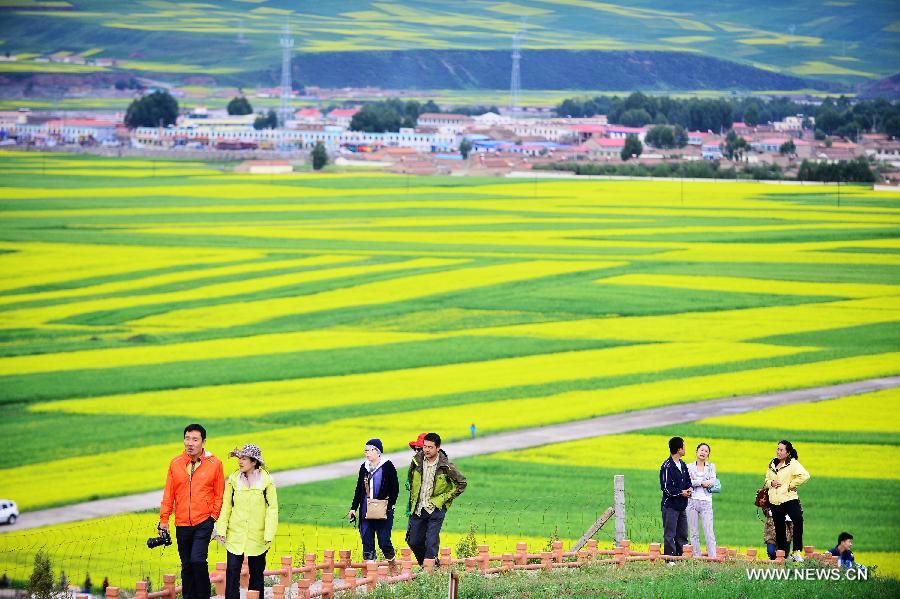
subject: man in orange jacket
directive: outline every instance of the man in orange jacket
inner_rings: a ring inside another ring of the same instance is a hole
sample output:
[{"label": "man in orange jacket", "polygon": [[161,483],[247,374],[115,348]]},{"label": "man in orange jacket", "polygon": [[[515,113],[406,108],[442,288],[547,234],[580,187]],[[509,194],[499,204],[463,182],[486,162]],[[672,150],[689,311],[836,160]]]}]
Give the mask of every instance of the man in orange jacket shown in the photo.
[{"label": "man in orange jacket", "polygon": [[184,452],[173,459],[169,465],[161,507],[159,529],[168,531],[169,519],[174,507],[177,545],[182,567],[183,599],[210,599],[209,571],[207,562],[208,550],[215,522],[220,515],[224,491],[224,475],[222,462],[205,449],[206,431],[200,424],[190,424],[184,430]]}]

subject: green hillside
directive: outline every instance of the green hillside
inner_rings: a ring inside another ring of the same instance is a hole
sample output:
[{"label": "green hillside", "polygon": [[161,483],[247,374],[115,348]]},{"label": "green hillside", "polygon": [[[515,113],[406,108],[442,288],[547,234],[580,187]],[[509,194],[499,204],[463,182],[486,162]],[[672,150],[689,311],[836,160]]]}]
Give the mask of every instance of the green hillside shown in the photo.
[{"label": "green hillside", "polygon": [[[380,2],[376,0],[345,0],[330,3],[282,0],[223,0],[205,3],[99,0],[1,0],[0,9],[5,26],[0,50],[25,56],[60,52],[121,59],[120,68],[149,73],[228,75],[254,74],[279,68],[278,34],[290,19],[297,53],[405,50],[508,49],[514,32],[525,27],[524,49],[546,49],[680,52],[734,61],[787,75],[856,83],[900,72],[900,4],[890,0],[860,0],[782,2],[766,0],[750,3],[726,0],[701,5],[685,0],[639,0],[632,2],[592,2],[585,0],[521,0],[515,3],[476,0]],[[0,64],[0,72],[90,72],[90,66],[19,62]]]}]

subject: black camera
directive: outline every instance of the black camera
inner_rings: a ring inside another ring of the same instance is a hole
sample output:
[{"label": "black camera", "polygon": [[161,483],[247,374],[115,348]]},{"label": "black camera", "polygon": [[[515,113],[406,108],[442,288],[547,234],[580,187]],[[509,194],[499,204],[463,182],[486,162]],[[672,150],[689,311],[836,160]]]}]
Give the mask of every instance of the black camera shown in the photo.
[{"label": "black camera", "polygon": [[156,547],[163,546],[168,546],[172,545],[171,537],[168,531],[163,529],[159,529],[159,535],[156,537],[150,538],[147,540],[147,544],[148,548],[152,549]]}]

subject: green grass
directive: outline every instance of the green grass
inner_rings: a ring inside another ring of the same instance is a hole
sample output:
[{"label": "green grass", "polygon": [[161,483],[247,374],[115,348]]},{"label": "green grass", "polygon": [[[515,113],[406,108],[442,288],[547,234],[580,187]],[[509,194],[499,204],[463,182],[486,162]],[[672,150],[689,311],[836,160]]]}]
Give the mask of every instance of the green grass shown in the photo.
[{"label": "green grass", "polygon": [[[546,574],[515,572],[498,576],[485,576],[478,574],[461,575],[459,596],[469,599],[536,599],[546,597],[564,597],[574,599],[591,599],[597,597],[648,597],[689,599],[697,596],[733,599],[748,599],[765,596],[777,596],[805,598],[893,597],[900,593],[900,582],[890,578],[880,578],[875,575],[868,581],[747,581],[746,566],[738,564],[682,564],[674,568],[637,562],[620,569],[607,565],[585,567],[573,571],[559,570]],[[447,596],[448,576],[436,575],[391,587],[380,587],[370,595],[373,599],[439,599]]]}]

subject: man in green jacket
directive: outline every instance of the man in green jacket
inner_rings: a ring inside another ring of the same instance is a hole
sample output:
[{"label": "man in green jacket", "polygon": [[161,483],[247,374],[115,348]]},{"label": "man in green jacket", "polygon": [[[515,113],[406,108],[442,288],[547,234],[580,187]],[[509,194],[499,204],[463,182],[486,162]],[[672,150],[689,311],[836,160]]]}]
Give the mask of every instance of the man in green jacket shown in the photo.
[{"label": "man in green jacket", "polygon": [[442,438],[436,433],[428,433],[424,438],[421,451],[417,451],[410,464],[408,476],[408,483],[410,491],[409,510],[409,521],[406,539],[419,564],[423,564],[424,559],[435,559],[439,565],[438,555],[440,544],[440,531],[447,511],[453,500],[465,490],[468,482],[440,447]]}]

